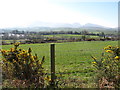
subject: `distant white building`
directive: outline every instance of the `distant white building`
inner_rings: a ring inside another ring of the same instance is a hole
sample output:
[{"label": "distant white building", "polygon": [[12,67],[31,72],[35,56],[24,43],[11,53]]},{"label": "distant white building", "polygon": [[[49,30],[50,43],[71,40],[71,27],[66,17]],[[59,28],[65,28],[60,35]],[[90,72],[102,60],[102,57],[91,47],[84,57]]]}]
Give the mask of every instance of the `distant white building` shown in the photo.
[{"label": "distant white building", "polygon": [[20,37],[24,37],[26,35],[22,34],[15,34],[9,33],[8,36],[13,36]]}]

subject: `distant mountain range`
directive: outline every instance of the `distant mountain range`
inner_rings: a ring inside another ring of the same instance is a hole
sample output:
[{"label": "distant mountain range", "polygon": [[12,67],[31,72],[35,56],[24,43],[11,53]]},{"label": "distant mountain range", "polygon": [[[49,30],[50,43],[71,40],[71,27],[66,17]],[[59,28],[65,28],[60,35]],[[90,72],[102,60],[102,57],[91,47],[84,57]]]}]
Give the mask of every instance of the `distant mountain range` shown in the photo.
[{"label": "distant mountain range", "polygon": [[74,28],[78,28],[82,26],[78,23],[68,24],[70,23],[54,23],[50,22],[52,23],[46,22],[42,22],[38,21],[38,22],[31,23],[28,27],[45,27],[56,28],[65,27]]},{"label": "distant mountain range", "polygon": [[104,28],[108,28],[100,25],[89,23],[88,23],[84,25],[82,25],[78,23],[68,24],[70,23],[51,23],[45,22],[41,22],[37,21],[39,22],[35,22],[29,25],[29,27],[50,27],[57,28],[61,27],[74,28],[79,28],[83,27],[81,28],[92,27]]},{"label": "distant mountain range", "polygon": [[64,28],[77,28],[89,30],[117,30],[117,28],[115,28],[107,27],[95,24],[89,23],[88,23],[84,25],[82,25],[78,23],[68,24],[70,23],[53,23],[41,22],[37,21],[39,22],[35,22],[29,25],[27,26],[29,27],[23,27],[9,28],[0,29],[0,32],[5,31],[9,31],[17,29],[17,30],[28,31],[44,31],[59,30],[67,30]]}]

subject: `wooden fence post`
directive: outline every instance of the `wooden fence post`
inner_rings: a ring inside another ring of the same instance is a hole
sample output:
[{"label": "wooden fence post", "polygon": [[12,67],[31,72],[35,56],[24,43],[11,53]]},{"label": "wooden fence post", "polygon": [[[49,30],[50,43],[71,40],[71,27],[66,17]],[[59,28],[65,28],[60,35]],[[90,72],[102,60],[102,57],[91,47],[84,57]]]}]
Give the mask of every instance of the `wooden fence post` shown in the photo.
[{"label": "wooden fence post", "polygon": [[50,50],[51,49],[50,51],[51,55],[51,85],[54,89],[55,85],[55,44],[51,44]]}]

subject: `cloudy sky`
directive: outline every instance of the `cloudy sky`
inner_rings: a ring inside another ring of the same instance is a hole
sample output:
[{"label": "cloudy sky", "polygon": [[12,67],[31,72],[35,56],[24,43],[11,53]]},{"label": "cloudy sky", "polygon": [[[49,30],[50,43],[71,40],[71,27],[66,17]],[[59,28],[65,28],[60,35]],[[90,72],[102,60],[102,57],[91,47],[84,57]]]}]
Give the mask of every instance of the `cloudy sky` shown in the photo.
[{"label": "cloudy sky", "polygon": [[79,0],[0,0],[0,28],[17,27],[26,27],[32,24],[33,23],[40,21],[41,22],[61,23],[71,23],[69,24],[75,23],[79,23],[83,25],[87,23],[91,23],[105,26],[110,27],[117,27],[118,23],[118,0]]}]

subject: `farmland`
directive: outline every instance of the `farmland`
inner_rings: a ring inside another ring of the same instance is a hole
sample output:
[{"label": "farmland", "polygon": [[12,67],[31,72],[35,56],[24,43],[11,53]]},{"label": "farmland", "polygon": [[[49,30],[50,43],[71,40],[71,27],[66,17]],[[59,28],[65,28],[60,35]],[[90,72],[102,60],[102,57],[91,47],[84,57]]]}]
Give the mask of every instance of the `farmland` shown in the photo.
[{"label": "farmland", "polygon": [[[42,35],[45,37],[56,37],[60,38],[63,37],[69,37],[67,38],[75,37],[73,38],[78,37],[82,37],[84,35],[80,35],[70,34],[57,34],[55,35]],[[89,36],[92,37],[99,37],[97,36]]]},{"label": "farmland", "polygon": [[88,41],[114,41],[118,40],[118,38],[117,31],[115,30],[111,31],[113,30],[107,31],[109,30],[103,30],[105,31],[99,30],[93,31],[92,29],[91,31],[88,29],[83,29],[79,31],[80,30],[77,30],[81,28],[73,29],[68,30],[67,27],[65,30],[61,29],[62,30],[57,31],[53,29],[50,29],[53,31],[38,31],[40,32],[32,31],[24,31],[14,30],[7,32],[5,32],[1,33],[2,39],[1,44],[4,45],[9,45],[15,43],[17,40],[17,42],[21,42],[23,44],[27,44],[44,43],[56,43],[71,42]]},{"label": "farmland", "polygon": [[[88,87],[88,88],[92,87],[96,87],[96,85],[94,83],[93,79],[95,75],[95,72],[93,72],[94,69],[91,63],[94,60],[91,57],[91,55],[97,57],[95,58],[99,58],[101,57],[101,53],[105,51],[104,50],[103,48],[108,45],[112,45],[114,46],[118,45],[118,42],[116,41],[83,41],[79,42],[73,42],[59,43],[55,43],[56,53],[55,51],[56,57],[56,72],[59,77],[59,73],[62,73],[63,78],[61,78],[65,80],[72,79],[76,79],[81,81],[81,87]],[[50,72],[50,43],[46,43],[42,44],[22,44],[18,47],[27,50],[28,48],[32,48],[32,52],[33,54],[37,53],[39,58],[42,58],[42,56],[45,56],[45,61],[44,66],[46,70],[47,68],[47,72]],[[10,48],[14,46],[12,45],[2,45],[2,48],[6,50],[8,50]],[[71,87],[72,87],[72,85],[68,86]]]}]

